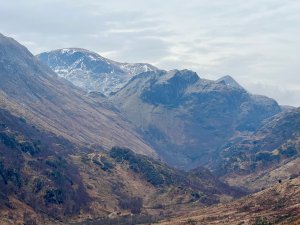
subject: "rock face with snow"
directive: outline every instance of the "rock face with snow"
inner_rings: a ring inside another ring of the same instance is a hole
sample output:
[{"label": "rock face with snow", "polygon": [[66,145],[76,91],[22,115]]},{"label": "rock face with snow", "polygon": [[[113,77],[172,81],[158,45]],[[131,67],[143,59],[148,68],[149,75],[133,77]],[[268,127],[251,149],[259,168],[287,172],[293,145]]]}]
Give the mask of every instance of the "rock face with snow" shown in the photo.
[{"label": "rock face with snow", "polygon": [[70,81],[75,85],[80,87],[89,92],[94,91],[100,92],[108,96],[112,92],[116,91],[122,87],[130,78],[142,72],[153,71],[158,70],[154,66],[144,63],[120,63],[105,58],[93,52],[84,49],[74,48],[69,48],[65,49],[61,49],[43,53],[37,55],[37,58],[47,65],[61,77],[65,78]]},{"label": "rock face with snow", "polygon": [[234,80],[231,76],[227,75],[222,77],[215,82],[220,83],[222,83],[235,88],[244,89],[239,83]]}]

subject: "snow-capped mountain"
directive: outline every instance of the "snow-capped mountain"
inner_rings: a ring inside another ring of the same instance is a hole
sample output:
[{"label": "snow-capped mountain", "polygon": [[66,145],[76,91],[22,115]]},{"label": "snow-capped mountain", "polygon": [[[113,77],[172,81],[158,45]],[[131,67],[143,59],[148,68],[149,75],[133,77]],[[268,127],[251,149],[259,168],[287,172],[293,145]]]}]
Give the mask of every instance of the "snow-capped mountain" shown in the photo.
[{"label": "snow-capped mountain", "polygon": [[158,70],[154,66],[144,63],[122,63],[113,61],[103,57],[96,53],[88,50],[76,48],[66,48],[38,54],[37,58],[47,65],[60,76],[69,80],[75,85],[80,87],[89,92],[94,91],[101,92],[106,95],[116,91],[122,87],[130,78],[142,72],[153,71]]},{"label": "snow-capped mountain", "polygon": [[219,83],[223,83],[227,85],[235,88],[244,89],[239,83],[234,80],[231,76],[227,75],[222,77],[215,82]]}]

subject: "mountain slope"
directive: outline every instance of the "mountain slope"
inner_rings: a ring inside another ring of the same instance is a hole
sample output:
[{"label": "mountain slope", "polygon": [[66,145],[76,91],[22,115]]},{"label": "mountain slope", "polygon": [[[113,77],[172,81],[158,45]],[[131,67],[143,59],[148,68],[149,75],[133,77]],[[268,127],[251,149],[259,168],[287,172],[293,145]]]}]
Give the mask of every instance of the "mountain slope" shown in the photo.
[{"label": "mountain slope", "polygon": [[44,130],[50,131],[67,139],[81,146],[93,146],[99,149],[109,149],[115,145],[126,146],[137,152],[154,156],[154,151],[142,139],[134,130],[133,126],[126,122],[119,114],[115,112],[112,106],[103,102],[104,98],[100,96],[96,98],[92,98],[70,83],[59,77],[46,66],[41,63],[24,47],[11,38],[0,35],[0,107],[5,108],[12,112],[17,116],[21,116]]},{"label": "mountain slope", "polygon": [[232,79],[229,85],[224,81],[212,81],[199,78],[197,74],[188,70],[176,70],[168,72],[160,71],[148,72],[140,74],[134,77],[122,88],[109,99],[120,109],[126,118],[138,127],[147,139],[167,162],[173,165],[189,168],[199,165],[209,166],[215,163],[215,154],[218,154],[218,149],[228,141],[232,136],[241,136],[246,133],[253,132],[260,126],[263,120],[276,114],[281,111],[277,103],[272,99],[262,96],[251,95],[239,86],[235,85]]},{"label": "mountain slope", "polygon": [[230,203],[218,205],[192,212],[186,215],[163,222],[158,224],[164,225],[171,224],[169,225],[206,224],[228,224],[235,225],[242,224],[246,225],[263,224],[283,224],[288,225],[295,224],[299,224],[300,218],[300,178],[296,178],[291,180],[286,181],[282,184],[278,184],[266,190],[254,194]]},{"label": "mountain slope", "polygon": [[114,147],[111,151],[96,152],[91,149],[74,152],[75,145],[61,137],[56,136],[51,133],[38,129],[23,118],[15,117],[6,110],[0,109],[0,224],[68,224],[72,223],[85,224],[93,221],[97,224],[101,221],[106,221],[125,220],[132,213],[137,220],[144,221],[154,221],[157,216],[165,217],[176,215],[178,211],[186,211],[193,207],[199,208],[243,195],[245,193],[221,182],[207,170],[202,168],[189,172],[185,172],[174,169],[159,161],[137,154],[130,150],[125,148]]},{"label": "mountain slope", "polygon": [[54,70],[60,77],[63,77],[70,81],[75,85],[80,87],[87,91],[96,91],[108,95],[112,92],[116,91],[120,88],[132,77],[140,73],[144,72],[157,70],[154,66],[144,63],[120,63],[105,58],[93,52],[84,49],[72,48],[61,49],[43,53],[37,55],[37,58]]},{"label": "mountain slope", "polygon": [[278,114],[268,119],[264,123],[254,134],[244,137],[243,139],[238,141],[234,140],[225,147],[219,154],[219,167],[215,169],[219,174],[224,176],[230,183],[234,183],[241,186],[246,186],[252,189],[260,189],[275,183],[281,179],[285,179],[296,174],[300,173],[299,159],[300,153],[300,108],[295,108]]}]

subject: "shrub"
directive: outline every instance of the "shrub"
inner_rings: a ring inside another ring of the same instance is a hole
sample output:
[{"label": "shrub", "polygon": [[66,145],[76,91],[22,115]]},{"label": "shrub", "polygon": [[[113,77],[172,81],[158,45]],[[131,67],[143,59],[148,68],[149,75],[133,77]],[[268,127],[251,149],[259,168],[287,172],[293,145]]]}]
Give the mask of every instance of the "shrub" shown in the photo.
[{"label": "shrub", "polygon": [[132,171],[136,173],[140,173],[148,182],[155,186],[161,185],[165,183],[164,177],[162,176],[160,170],[159,172],[150,160],[136,154],[130,150],[125,148],[113,147],[111,151],[110,152],[110,156],[116,160],[118,162],[126,161],[129,163],[129,167]]},{"label": "shrub", "polygon": [[24,143],[19,143],[20,147],[21,147],[21,151],[25,152],[26,153],[30,153],[28,154],[33,155],[39,153],[41,151],[39,147],[38,146],[33,144],[29,142],[22,142]]},{"label": "shrub", "polygon": [[100,159],[103,164],[101,168],[102,170],[106,171],[112,169],[114,166],[113,165],[106,157],[102,156],[101,155]]},{"label": "shrub", "polygon": [[130,209],[133,214],[139,214],[141,211],[142,206],[143,208],[143,199],[139,197],[133,197],[123,196],[123,197],[119,199],[119,206],[123,209]]},{"label": "shrub", "polygon": [[272,223],[268,222],[269,221],[265,218],[260,218],[256,219],[256,221],[251,225],[272,225]]},{"label": "shrub", "polygon": [[63,204],[65,200],[66,197],[64,192],[60,189],[49,189],[51,190],[47,190],[44,196],[44,199],[46,204]]},{"label": "shrub", "polygon": [[0,143],[2,143],[6,146],[10,148],[14,148],[18,145],[17,144],[16,140],[12,137],[11,137],[5,133],[1,132],[0,133]]}]

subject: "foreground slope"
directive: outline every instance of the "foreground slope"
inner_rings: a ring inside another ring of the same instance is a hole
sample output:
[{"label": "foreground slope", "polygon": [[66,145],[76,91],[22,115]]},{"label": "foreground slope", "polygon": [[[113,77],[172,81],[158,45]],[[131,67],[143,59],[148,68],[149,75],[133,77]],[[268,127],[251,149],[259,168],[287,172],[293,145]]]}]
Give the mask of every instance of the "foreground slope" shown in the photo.
[{"label": "foreground slope", "polygon": [[130,78],[140,73],[144,72],[158,70],[154,66],[144,63],[121,63],[110,60],[101,56],[96,53],[84,49],[72,48],[66,48],[38,54],[37,58],[54,70],[58,75],[65,78],[70,81],[75,85],[80,87],[87,91],[93,91],[100,92],[108,96],[112,92],[116,91],[122,87]]},{"label": "foreground slope", "polygon": [[154,156],[155,154],[151,147],[149,147],[135,131],[133,127],[122,119],[120,115],[113,111],[113,107],[108,104],[103,104],[103,97],[92,98],[85,95],[85,92],[63,79],[58,77],[51,69],[41,63],[24,47],[11,38],[0,35],[0,106],[7,109],[16,115],[21,116],[44,130],[50,131],[67,139],[81,146],[93,146],[99,149],[109,149],[115,145],[126,146],[137,152]]},{"label": "foreground slope", "polygon": [[287,180],[280,184],[278,184],[273,187],[230,203],[210,207],[193,212],[184,216],[159,223],[163,225],[171,224],[169,225],[208,224],[225,224],[236,225],[241,224],[245,225],[260,224],[299,224],[300,218],[300,177],[291,180]]},{"label": "foreground slope", "polygon": [[167,162],[173,165],[189,168],[199,165],[211,166],[215,164],[215,156],[221,148],[232,136],[241,136],[250,132],[254,132],[261,125],[263,120],[272,116],[281,111],[276,101],[267,97],[252,95],[238,85],[232,78],[227,76],[216,81],[202,79],[194,72],[187,70],[177,71],[179,70],[169,71],[170,72],[160,71],[148,72],[140,74],[132,78],[126,85],[109,98],[120,110],[125,116],[129,120],[138,127],[144,136]]}]

